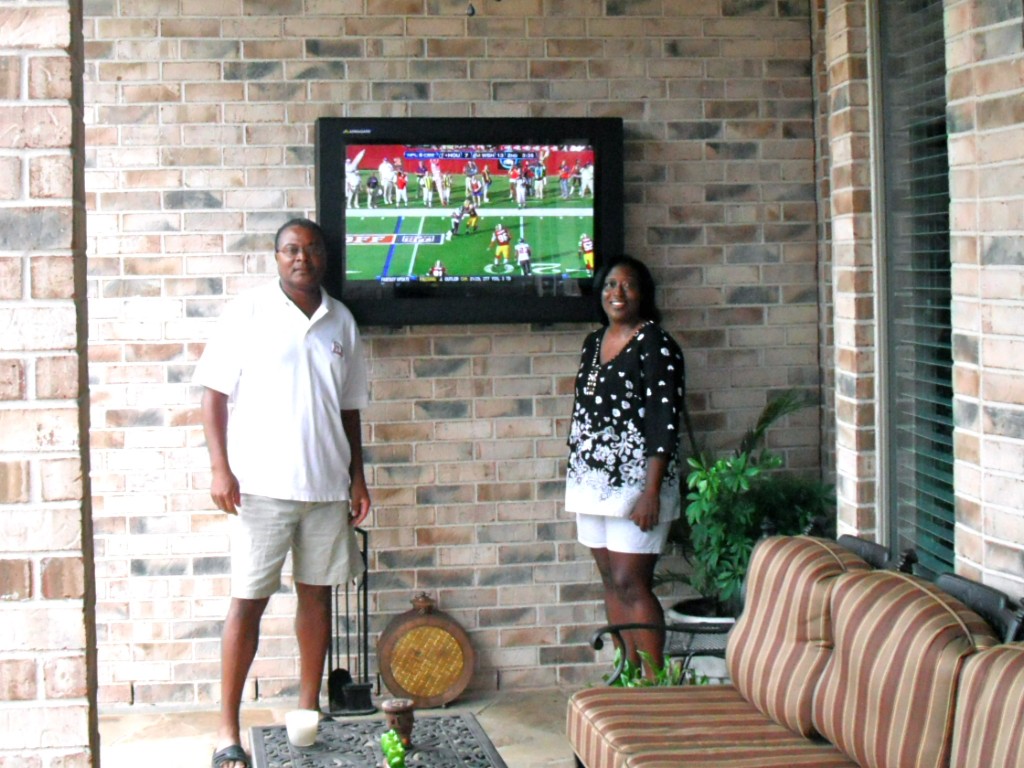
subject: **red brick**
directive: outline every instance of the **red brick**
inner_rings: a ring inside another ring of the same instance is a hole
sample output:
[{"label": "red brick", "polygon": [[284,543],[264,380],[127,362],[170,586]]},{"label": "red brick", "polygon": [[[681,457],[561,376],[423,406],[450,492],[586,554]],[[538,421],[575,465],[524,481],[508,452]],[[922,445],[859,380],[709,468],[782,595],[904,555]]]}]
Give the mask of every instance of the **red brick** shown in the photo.
[{"label": "red brick", "polygon": [[8,660],[0,660],[0,701],[34,700],[37,696],[37,666],[34,659],[10,659]]},{"label": "red brick", "polygon": [[21,60],[15,56],[6,55],[0,57],[0,100],[18,100],[21,96]]},{"label": "red brick", "polygon": [[40,462],[40,478],[42,499],[46,501],[64,501],[82,499],[83,485],[82,481],[83,471],[81,460],[77,458],[65,459],[44,460]]},{"label": "red brick", "polygon": [[29,66],[29,98],[34,99],[70,99],[72,95],[71,59],[66,56],[40,56],[31,58]]},{"label": "red brick", "polygon": [[17,149],[34,148],[65,148],[70,146],[72,113],[69,106],[60,105],[26,107],[8,106],[0,107],[0,124],[7,126],[8,130],[0,132],[0,147]]},{"label": "red brick", "polygon": [[73,656],[45,660],[43,667],[44,685],[46,697],[50,699],[83,698],[88,694],[88,678],[85,658],[80,656]]},{"label": "red brick", "polygon": [[6,7],[0,25],[0,38],[6,48],[67,48],[70,43],[71,17],[68,8],[54,7],[29,8]]},{"label": "red brick", "polygon": [[47,257],[36,257],[31,260],[31,294],[33,298],[44,299],[55,299],[70,298],[75,295],[74,268],[74,262],[71,256],[51,256]]},{"label": "red brick", "polygon": [[46,599],[60,599],[83,598],[85,591],[85,579],[82,559],[78,557],[65,557],[61,558],[47,558],[42,561],[41,568],[42,594]]},{"label": "red brick", "polygon": [[0,364],[0,400],[19,400],[25,398],[25,373],[23,361],[14,359],[1,359]]},{"label": "red brick", "polygon": [[72,355],[55,357],[43,357],[36,360],[36,380],[35,384],[38,397],[45,399],[71,399],[77,397],[79,392],[78,377],[79,359]]},{"label": "red brick", "polygon": [[18,258],[0,258],[0,299],[18,299],[22,298],[23,282],[22,260]]},{"label": "red brick", "polygon": [[0,585],[4,585],[0,589],[0,600],[7,601],[25,600],[31,597],[32,581],[32,563],[28,560],[0,559]]},{"label": "red brick", "polygon": [[29,191],[32,198],[61,198],[70,199],[73,195],[73,163],[71,155],[53,155],[31,158],[29,165]]}]

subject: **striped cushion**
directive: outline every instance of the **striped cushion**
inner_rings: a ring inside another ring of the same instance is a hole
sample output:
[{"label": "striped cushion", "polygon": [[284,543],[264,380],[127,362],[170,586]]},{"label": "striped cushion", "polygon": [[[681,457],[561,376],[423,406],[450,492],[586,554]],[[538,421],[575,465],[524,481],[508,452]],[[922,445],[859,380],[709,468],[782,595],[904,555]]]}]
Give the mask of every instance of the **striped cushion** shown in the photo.
[{"label": "striped cushion", "polygon": [[974,655],[965,662],[958,695],[953,735],[951,768],[1021,768],[1024,764],[1024,654],[1024,643],[996,647]]},{"label": "striped cushion", "polygon": [[859,768],[856,764],[829,746],[825,748],[805,740],[802,744],[770,749],[759,746],[751,748],[736,747],[723,750],[705,750],[693,753],[679,754],[655,752],[629,757],[625,764],[626,768],[678,768],[682,766],[725,768]]},{"label": "striped cushion", "polygon": [[811,713],[814,688],[829,656],[831,647],[831,631],[828,609],[829,591],[837,576],[850,570],[868,570],[870,565],[833,541],[799,536],[767,538],[758,544],[752,556],[746,583],[745,610],[731,633],[726,654],[731,680],[742,696],[768,717],[805,737],[813,734]]},{"label": "striped cushion", "polygon": [[[811,742],[770,720],[751,706],[730,686],[710,685],[635,689],[597,688],[580,691],[570,698],[567,719],[567,736],[575,752],[588,768],[622,768],[638,766],[746,766],[854,766],[829,744]],[[748,761],[761,754],[760,763]]]},{"label": "striped cushion", "polygon": [[993,646],[997,641],[987,623],[960,603],[931,584],[905,574],[886,571],[847,573],[836,580],[831,596],[834,648],[814,697],[813,725],[837,748],[865,768],[933,768],[947,764],[950,754],[952,721],[957,680],[964,659],[978,649]]}]

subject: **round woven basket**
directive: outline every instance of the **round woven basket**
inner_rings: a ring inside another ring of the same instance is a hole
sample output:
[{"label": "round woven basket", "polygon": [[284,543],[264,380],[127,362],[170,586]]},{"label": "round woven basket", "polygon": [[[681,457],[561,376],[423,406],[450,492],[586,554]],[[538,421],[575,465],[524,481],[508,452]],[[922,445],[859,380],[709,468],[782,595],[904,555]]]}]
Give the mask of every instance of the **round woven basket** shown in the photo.
[{"label": "round woven basket", "polygon": [[457,698],[466,688],[472,676],[475,662],[475,655],[467,634],[457,622],[445,613],[436,610],[434,601],[424,593],[412,600],[413,609],[394,618],[383,631],[378,642],[378,656],[381,674],[389,691],[394,695],[412,699],[417,709],[441,706]]}]

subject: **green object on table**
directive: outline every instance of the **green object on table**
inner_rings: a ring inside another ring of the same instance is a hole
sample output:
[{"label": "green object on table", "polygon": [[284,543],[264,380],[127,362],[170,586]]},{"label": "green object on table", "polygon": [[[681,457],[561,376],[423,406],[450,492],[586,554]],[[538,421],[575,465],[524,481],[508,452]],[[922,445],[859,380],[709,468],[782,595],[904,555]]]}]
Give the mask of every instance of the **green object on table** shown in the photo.
[{"label": "green object on table", "polygon": [[391,729],[382,735],[380,739],[381,749],[386,761],[388,768],[405,768],[405,763],[406,749],[395,729]]}]

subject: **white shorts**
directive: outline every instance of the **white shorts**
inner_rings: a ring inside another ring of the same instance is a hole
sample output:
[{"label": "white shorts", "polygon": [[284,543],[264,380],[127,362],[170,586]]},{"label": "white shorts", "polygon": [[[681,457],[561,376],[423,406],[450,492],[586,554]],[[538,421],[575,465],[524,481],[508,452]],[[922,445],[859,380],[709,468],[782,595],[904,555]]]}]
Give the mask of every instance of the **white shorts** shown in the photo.
[{"label": "white shorts", "polygon": [[588,548],[599,549],[604,548],[614,552],[633,554],[661,554],[668,536],[671,521],[662,522],[647,532],[642,531],[631,519],[611,516],[577,513],[577,533],[579,542]]},{"label": "white shorts", "polygon": [[350,501],[310,502],[283,500],[243,494],[238,515],[232,516],[231,533],[232,577],[232,597],[247,599],[267,598],[280,588],[282,569],[288,553],[292,552],[292,571],[295,582],[311,585],[331,586],[344,583],[361,574],[363,570],[360,552],[353,528],[349,521]]}]

